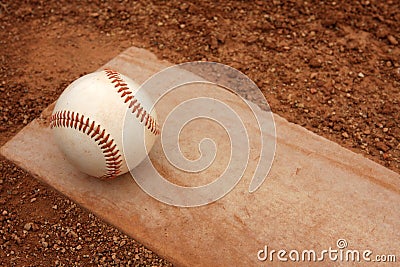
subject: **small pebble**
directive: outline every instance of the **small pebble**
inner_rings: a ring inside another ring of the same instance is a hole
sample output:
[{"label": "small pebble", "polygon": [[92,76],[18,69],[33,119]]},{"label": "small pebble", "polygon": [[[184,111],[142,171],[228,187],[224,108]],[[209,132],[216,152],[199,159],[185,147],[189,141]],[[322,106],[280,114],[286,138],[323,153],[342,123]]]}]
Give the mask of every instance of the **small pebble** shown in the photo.
[{"label": "small pebble", "polygon": [[395,45],[399,44],[398,43],[398,42],[394,36],[390,35],[388,36],[387,37],[387,38],[390,43],[390,44]]},{"label": "small pebble", "polygon": [[389,150],[390,149],[385,143],[381,142],[377,142],[375,145],[376,148],[381,151],[385,152]]},{"label": "small pebble", "polygon": [[32,226],[33,223],[27,223],[24,225],[24,229],[27,231],[31,230]]},{"label": "small pebble", "polygon": [[309,65],[313,68],[320,68],[322,65],[322,61],[320,59],[314,58],[309,61]]},{"label": "small pebble", "polygon": [[358,74],[359,79],[360,78],[364,78],[366,76],[361,72],[359,73]]}]

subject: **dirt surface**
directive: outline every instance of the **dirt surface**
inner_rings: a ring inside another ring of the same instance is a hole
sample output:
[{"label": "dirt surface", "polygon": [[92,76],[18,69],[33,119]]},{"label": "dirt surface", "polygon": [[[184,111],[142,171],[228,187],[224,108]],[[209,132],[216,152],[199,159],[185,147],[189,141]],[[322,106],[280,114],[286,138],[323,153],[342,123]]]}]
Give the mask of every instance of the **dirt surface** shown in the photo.
[{"label": "dirt surface", "polygon": [[[289,120],[400,173],[400,1],[301,1],[236,1],[216,3],[212,1],[187,2],[171,1],[138,1],[134,3],[127,1],[13,1],[1,0],[0,5],[0,134],[0,146],[7,141],[57,98],[66,86],[81,75],[92,72],[125,49],[133,45],[149,49],[161,58],[176,63],[198,60],[218,61],[239,69],[255,81],[265,95],[273,111]],[[136,242],[39,182],[1,157],[0,200],[0,266],[71,266],[114,265],[163,266],[169,264]]]}]

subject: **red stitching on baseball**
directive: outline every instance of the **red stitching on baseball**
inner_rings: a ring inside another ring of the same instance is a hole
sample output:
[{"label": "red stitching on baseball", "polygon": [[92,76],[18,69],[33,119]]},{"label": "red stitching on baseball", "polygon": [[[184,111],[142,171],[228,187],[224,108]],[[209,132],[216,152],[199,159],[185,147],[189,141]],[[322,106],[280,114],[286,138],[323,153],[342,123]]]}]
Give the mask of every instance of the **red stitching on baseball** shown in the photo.
[{"label": "red stitching on baseball", "polygon": [[73,128],[79,131],[84,133],[95,141],[101,149],[103,154],[105,158],[107,171],[100,179],[112,179],[119,175],[121,171],[122,162],[121,155],[113,139],[111,139],[110,134],[106,133],[105,129],[102,129],[100,125],[96,125],[95,121],[90,122],[89,118],[86,118],[86,122],[84,115],[79,115],[79,113],[70,112],[70,111],[63,110],[55,112],[50,118],[50,128],[58,127]]},{"label": "red stitching on baseball", "polygon": [[[128,106],[130,110],[133,106],[132,113],[137,113],[135,118],[139,118],[141,115],[140,122],[143,123],[153,134],[157,135],[161,133],[160,132],[158,124],[152,116],[142,107],[140,102],[132,95],[132,91],[129,88],[127,84],[121,77],[119,73],[113,70],[106,69],[104,70],[109,80],[115,85],[113,86],[119,90],[117,92],[121,94],[121,98],[124,98],[124,103],[130,102]],[[146,120],[144,119],[146,116]]]}]

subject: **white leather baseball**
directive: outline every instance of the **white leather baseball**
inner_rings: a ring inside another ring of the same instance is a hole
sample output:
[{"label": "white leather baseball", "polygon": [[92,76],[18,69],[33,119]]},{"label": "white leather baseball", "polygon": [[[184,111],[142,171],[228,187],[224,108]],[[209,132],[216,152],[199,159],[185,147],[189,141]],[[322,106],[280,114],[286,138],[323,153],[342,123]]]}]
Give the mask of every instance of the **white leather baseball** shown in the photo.
[{"label": "white leather baseball", "polygon": [[[156,114],[154,109],[149,113],[152,106],[152,100],[143,92],[137,94],[139,86],[131,79],[113,70],[105,70],[83,76],[71,83],[59,97],[50,120],[50,126],[54,134],[57,145],[71,163],[84,173],[102,179],[111,179],[132,169],[140,163],[151,149],[159,132]],[[126,162],[124,153],[128,153],[130,162]],[[123,132],[124,123],[128,123],[125,128],[127,132]],[[125,140],[123,145],[123,134]]]}]

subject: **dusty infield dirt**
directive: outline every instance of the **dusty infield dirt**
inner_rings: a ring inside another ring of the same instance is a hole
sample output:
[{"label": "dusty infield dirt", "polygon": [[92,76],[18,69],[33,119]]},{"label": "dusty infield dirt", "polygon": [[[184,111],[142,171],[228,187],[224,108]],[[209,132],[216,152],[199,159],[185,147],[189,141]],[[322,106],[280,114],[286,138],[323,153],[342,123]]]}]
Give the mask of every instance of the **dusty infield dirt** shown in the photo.
[{"label": "dusty infield dirt", "polygon": [[[140,1],[133,3],[126,1],[13,1],[1,0],[0,5],[0,104],[0,145],[2,145],[33,119],[48,105],[54,101],[68,84],[83,74],[91,72],[127,48],[133,45],[154,51],[160,58],[176,63],[197,60],[217,61],[239,69],[256,82],[267,98],[273,111],[289,120],[400,173],[400,45],[400,1],[305,1],[301,0],[281,1],[203,1],[196,3],[173,1]],[[45,266],[62,265],[67,266],[116,265],[163,266],[169,264],[139,244],[55,192],[1,157],[0,200],[0,266]]]}]

